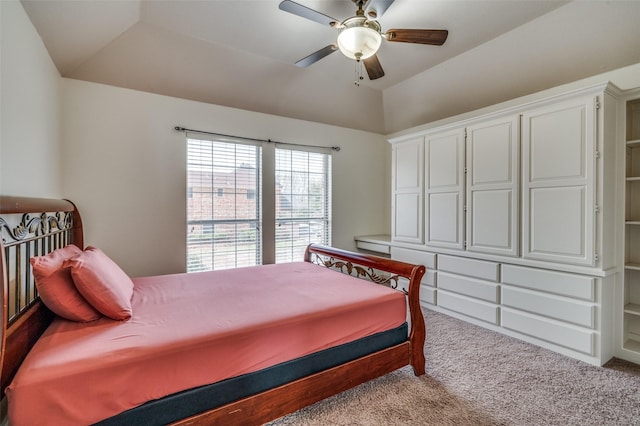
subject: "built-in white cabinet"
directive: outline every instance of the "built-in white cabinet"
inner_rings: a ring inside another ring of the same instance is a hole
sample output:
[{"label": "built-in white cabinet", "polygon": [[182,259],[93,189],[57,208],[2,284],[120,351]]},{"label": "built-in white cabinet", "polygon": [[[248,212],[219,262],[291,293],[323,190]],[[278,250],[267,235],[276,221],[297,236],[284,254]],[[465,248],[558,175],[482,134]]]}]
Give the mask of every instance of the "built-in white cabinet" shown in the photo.
[{"label": "built-in white cabinet", "polygon": [[519,115],[510,115],[473,124],[468,127],[457,127],[426,134],[423,138],[410,140],[394,145],[394,165],[402,176],[395,176],[396,182],[406,181],[407,185],[394,184],[394,241],[416,242],[420,239],[415,235],[421,228],[417,221],[422,211],[418,208],[415,215],[406,211],[409,205],[419,201],[421,187],[415,183],[415,163],[422,141],[424,145],[424,244],[428,247],[465,250],[475,252],[517,256],[519,252],[519,199],[518,195],[519,173]]},{"label": "built-in white cabinet", "polygon": [[424,238],[423,233],[423,199],[424,141],[422,137],[417,137],[395,146],[392,153],[392,221],[393,227],[392,232],[393,240],[402,242],[417,243],[422,243]]},{"label": "built-in white cabinet", "polygon": [[594,244],[596,231],[594,217],[597,207],[595,201],[595,163],[596,110],[597,96],[589,95],[548,104],[522,113],[522,122],[523,179],[522,186],[523,226],[523,258],[555,262],[594,265],[597,259]]},{"label": "built-in white cabinet", "polygon": [[[626,190],[621,190],[624,161],[620,148],[622,119],[619,114],[624,93],[605,83],[566,93],[559,93],[491,113],[425,128],[391,138],[394,163],[391,257],[409,261],[421,259],[421,254],[428,254],[433,269],[420,300],[425,306],[597,365],[617,356],[640,363],[640,94],[626,103]],[[621,277],[623,239],[625,263],[624,281]],[[623,204],[627,220],[622,226]],[[405,195],[411,202],[398,202]],[[422,157],[422,165],[414,163]]]},{"label": "built-in white cabinet", "polygon": [[[602,247],[614,245],[614,198],[603,189],[608,185],[615,185],[615,174],[608,169],[615,169],[615,132],[605,130],[616,120],[604,120],[606,106],[608,116],[615,117],[615,105],[610,105],[609,85],[601,85],[584,91],[555,97],[515,108],[509,113],[503,112],[472,119],[442,128],[429,129],[417,134],[392,140],[395,167],[402,175],[394,176],[397,182],[403,180],[410,182],[405,188],[395,183],[392,241],[422,243],[426,249],[460,250],[465,252],[519,258],[528,261],[591,267],[600,267],[603,256],[608,256],[606,267],[614,266],[613,253],[603,253]],[[424,149],[423,182],[424,206],[418,205],[422,191],[416,173],[420,166],[415,164],[420,147]],[[398,160],[404,157],[411,167],[400,166]],[[612,141],[605,145],[605,135]],[[604,155],[609,163],[605,170]],[[424,227],[418,222],[423,217]]]},{"label": "built-in white cabinet", "polygon": [[460,249],[464,249],[464,215],[465,137],[464,128],[458,128],[425,136],[425,244],[429,246]]}]

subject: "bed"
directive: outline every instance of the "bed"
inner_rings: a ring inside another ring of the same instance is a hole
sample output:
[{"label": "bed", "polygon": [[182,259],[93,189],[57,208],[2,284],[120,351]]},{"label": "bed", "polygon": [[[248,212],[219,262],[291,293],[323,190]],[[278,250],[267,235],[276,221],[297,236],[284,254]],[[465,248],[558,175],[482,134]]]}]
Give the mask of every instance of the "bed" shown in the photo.
[{"label": "bed", "polygon": [[1,196],[0,215],[3,291],[0,378],[1,391],[7,393],[10,424],[64,423],[69,424],[262,424],[409,364],[418,376],[425,373],[424,353],[425,325],[419,302],[419,286],[425,267],[313,244],[307,248],[303,262],[204,273],[132,278],[131,316],[119,321],[103,316],[89,322],[70,321],[53,314],[40,299],[29,262],[73,245],[88,257],[100,249],[84,248],[82,220],[74,204],[69,201]]}]

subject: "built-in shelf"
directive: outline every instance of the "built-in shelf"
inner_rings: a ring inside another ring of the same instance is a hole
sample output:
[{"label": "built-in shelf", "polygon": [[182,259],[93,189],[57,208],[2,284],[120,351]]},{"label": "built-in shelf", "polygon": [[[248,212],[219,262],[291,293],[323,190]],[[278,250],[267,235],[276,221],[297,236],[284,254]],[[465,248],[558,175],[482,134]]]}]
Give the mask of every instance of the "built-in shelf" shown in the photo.
[{"label": "built-in shelf", "polygon": [[625,349],[630,350],[636,352],[640,352],[640,342],[633,340],[630,339],[625,342],[623,346]]},{"label": "built-in shelf", "polygon": [[624,312],[627,313],[640,316],[640,304],[630,303],[629,303],[624,306]]},{"label": "built-in shelf", "polygon": [[626,184],[625,203],[627,208],[625,222],[625,247],[626,255],[623,294],[623,314],[621,319],[622,348],[627,351],[635,353],[633,357],[635,363],[640,356],[640,273],[635,271],[640,271],[640,210],[640,184],[635,182],[640,182],[640,99],[626,101]]}]

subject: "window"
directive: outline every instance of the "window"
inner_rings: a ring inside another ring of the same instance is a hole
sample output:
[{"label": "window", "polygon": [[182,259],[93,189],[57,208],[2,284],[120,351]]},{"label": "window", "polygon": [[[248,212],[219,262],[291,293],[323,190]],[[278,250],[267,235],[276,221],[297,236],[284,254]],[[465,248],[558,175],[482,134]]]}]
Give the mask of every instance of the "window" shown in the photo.
[{"label": "window", "polygon": [[319,153],[277,148],[275,177],[276,183],[276,248],[276,263],[289,262],[302,259],[307,245],[313,242],[330,244],[330,175],[330,155]]},{"label": "window", "polygon": [[[263,146],[193,137],[187,134],[187,271],[192,272],[250,266],[266,263],[278,263],[302,260],[306,246],[310,243],[330,244],[331,213],[331,155],[323,153],[293,149],[280,149],[269,143]],[[269,177],[267,187],[262,186],[262,176]],[[262,223],[264,208],[270,223]]]},{"label": "window", "polygon": [[259,192],[260,180],[261,148],[257,146],[188,138],[187,143],[187,194],[191,195],[187,200],[187,271],[190,272],[258,265],[262,262],[261,229],[261,204],[259,199],[246,197],[249,192]]}]

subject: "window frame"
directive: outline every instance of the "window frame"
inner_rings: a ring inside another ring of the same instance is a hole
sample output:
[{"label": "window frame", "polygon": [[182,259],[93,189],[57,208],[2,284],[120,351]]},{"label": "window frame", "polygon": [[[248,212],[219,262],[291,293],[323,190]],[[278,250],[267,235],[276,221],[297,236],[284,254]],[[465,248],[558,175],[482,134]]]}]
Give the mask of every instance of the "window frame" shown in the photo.
[{"label": "window frame", "polygon": [[[324,176],[325,196],[324,200],[326,213],[323,218],[314,218],[318,220],[324,220],[324,238],[323,243],[330,245],[332,234],[331,206],[332,200],[331,186],[332,180],[332,148],[313,147],[297,144],[291,144],[277,143],[224,136],[219,137],[187,132],[187,147],[190,139],[206,141],[256,146],[260,151],[258,168],[260,185],[256,187],[255,198],[260,207],[259,232],[261,236],[260,247],[260,257],[256,257],[256,265],[277,263],[278,259],[276,246],[277,242],[276,195],[276,150],[280,149],[309,154],[314,153],[323,155],[328,166]],[[193,191],[189,185],[189,155],[187,151],[187,194],[193,197]],[[189,229],[187,226],[187,272],[190,260],[189,243]],[[304,256],[299,252],[291,256],[291,261],[302,260]],[[187,196],[187,223],[189,223],[189,201],[191,197]],[[300,222],[309,222],[309,218],[302,218]],[[245,191],[244,198],[250,199],[249,194]],[[318,242],[309,240],[305,242],[304,247],[310,242]],[[212,197],[217,197],[219,193],[212,193]],[[308,227],[311,229],[311,222]]]},{"label": "window frame", "polygon": [[[262,147],[258,144],[252,144],[187,134],[186,171],[187,175],[186,224],[186,272],[196,272],[259,265],[263,262],[262,247],[262,200],[256,196],[254,214],[247,217],[238,217],[238,200],[247,197],[244,188],[238,190],[239,171],[254,170],[252,174],[246,175],[253,178],[257,194],[262,184]],[[224,149],[233,150],[232,162],[224,163],[207,162],[203,159],[201,164],[196,164],[191,152],[195,150],[210,151],[212,161],[216,153],[225,155]],[[216,204],[225,203],[225,196],[233,205],[233,217],[216,217],[215,209]],[[204,217],[207,209],[198,204],[197,194],[201,194],[200,200],[210,199],[210,217],[193,218],[196,214],[190,209],[190,205],[205,211]],[[202,174],[201,188],[211,188],[198,191],[192,184],[192,175]],[[256,167],[248,167],[238,163],[239,158],[250,160],[252,156]],[[216,180],[224,175],[226,188],[216,186]],[[232,247],[233,251],[215,250],[217,244],[220,248],[225,244]],[[239,251],[240,245],[248,242],[248,248]],[[230,235],[229,240],[225,240],[224,235]],[[204,147],[210,143],[211,148]],[[212,232],[204,232],[207,228]],[[254,239],[250,236],[255,233]]]}]

